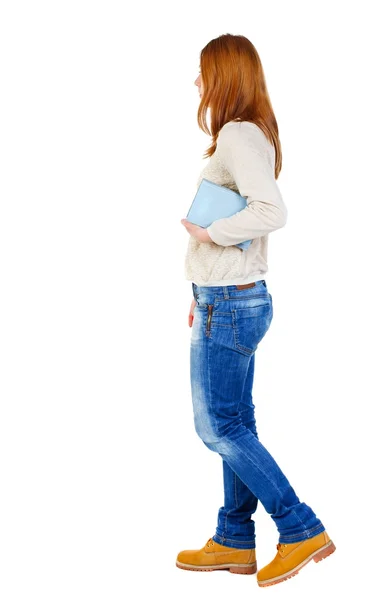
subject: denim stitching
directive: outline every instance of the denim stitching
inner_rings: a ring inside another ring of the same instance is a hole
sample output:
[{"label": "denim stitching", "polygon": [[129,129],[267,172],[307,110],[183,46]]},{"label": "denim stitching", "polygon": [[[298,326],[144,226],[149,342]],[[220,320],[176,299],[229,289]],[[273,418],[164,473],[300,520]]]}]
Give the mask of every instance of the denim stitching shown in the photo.
[{"label": "denim stitching", "polygon": [[[226,534],[228,530],[227,524],[228,520],[228,517],[229,513],[233,511],[235,509],[228,509],[230,510],[226,511],[224,528],[223,539],[227,540],[228,538],[225,537]],[[235,507],[238,508],[237,495],[237,476],[235,472],[233,472],[234,478],[235,501]]]},{"label": "denim stitching", "polygon": [[236,315],[235,309],[233,309],[232,312],[233,320],[234,340],[237,350],[247,357],[249,357],[255,353],[255,350],[250,349],[240,345],[238,337],[238,333]]},{"label": "denim stitching", "polygon": [[229,300],[238,300],[238,301],[254,299],[259,298],[268,298],[270,294],[266,293],[262,293],[260,294],[255,294],[247,296],[239,296],[241,297],[230,296],[227,298],[217,297],[215,298],[215,302],[223,302]]},{"label": "denim stitching", "polygon": [[304,532],[297,533],[295,534],[291,534],[283,535],[285,534],[280,534],[280,539],[285,540],[292,540],[298,538],[305,535],[305,539],[309,539],[310,537],[314,537],[314,535],[309,535],[312,533],[316,532],[317,530],[322,528],[322,532],[325,529],[322,523],[308,530],[306,528]]},{"label": "denim stitching", "polygon": [[226,510],[225,521],[223,535],[223,540],[225,537],[226,532],[227,534],[227,526],[228,514],[230,511],[228,510],[227,512]]},{"label": "denim stitching", "polygon": [[207,353],[208,375],[207,379],[208,383],[208,410],[211,421],[213,421],[213,425],[214,431],[218,431],[217,421],[216,416],[212,410],[211,409],[211,396],[212,398],[211,389],[211,381],[210,376],[211,372],[210,363],[210,356],[211,354],[210,349],[210,345],[209,340],[212,338],[208,336],[206,345],[207,347]]},{"label": "denim stitching", "polygon": [[[252,544],[253,542],[249,540],[247,541],[242,541],[234,539],[228,538],[223,537],[216,533],[215,534],[216,538],[219,538],[219,540],[226,541],[241,545],[248,544]],[[255,548],[255,546],[251,546],[246,549],[250,549]]]}]

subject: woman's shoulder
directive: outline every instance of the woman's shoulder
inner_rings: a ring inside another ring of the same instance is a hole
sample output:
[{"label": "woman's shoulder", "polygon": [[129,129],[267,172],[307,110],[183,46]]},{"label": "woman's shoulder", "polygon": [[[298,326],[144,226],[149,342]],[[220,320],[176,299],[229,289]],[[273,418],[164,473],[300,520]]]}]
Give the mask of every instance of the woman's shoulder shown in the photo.
[{"label": "woman's shoulder", "polygon": [[260,127],[256,123],[249,121],[238,121],[232,120],[225,123],[219,132],[218,139],[218,143],[229,144],[239,143],[246,140],[260,148],[268,150],[271,145],[268,139]]}]

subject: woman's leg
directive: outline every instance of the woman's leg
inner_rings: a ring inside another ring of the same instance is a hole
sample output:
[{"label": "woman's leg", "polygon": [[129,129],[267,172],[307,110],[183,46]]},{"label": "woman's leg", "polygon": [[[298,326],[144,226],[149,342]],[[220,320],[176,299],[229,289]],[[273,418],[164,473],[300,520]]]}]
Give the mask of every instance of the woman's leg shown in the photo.
[{"label": "woman's leg", "polygon": [[309,506],[299,500],[294,490],[276,462],[254,433],[245,426],[239,408],[239,404],[250,361],[260,341],[268,329],[273,315],[271,295],[260,285],[252,291],[233,292],[234,286],[207,288],[198,288],[198,304],[195,308],[191,347],[191,380],[195,427],[198,434],[208,448],[218,453],[233,471],[263,505],[274,521],[279,532],[279,543],[291,543],[310,538],[325,530],[324,526]]},{"label": "woman's leg", "polygon": [[[251,491],[241,480],[224,459],[222,458],[224,491],[224,506],[220,507],[218,514],[216,533],[212,538],[219,543],[228,545],[235,542],[235,547],[250,548],[255,548],[255,524],[251,517],[257,508],[258,500]],[[249,361],[241,399],[239,406],[239,410],[243,424],[257,436],[252,395],[254,372],[255,354],[253,354]]]}]

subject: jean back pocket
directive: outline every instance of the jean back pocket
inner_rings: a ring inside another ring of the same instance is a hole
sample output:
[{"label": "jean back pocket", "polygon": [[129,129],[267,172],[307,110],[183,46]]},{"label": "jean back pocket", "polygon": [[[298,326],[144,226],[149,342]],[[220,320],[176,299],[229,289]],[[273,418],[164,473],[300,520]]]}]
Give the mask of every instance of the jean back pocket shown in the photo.
[{"label": "jean back pocket", "polygon": [[232,309],[235,345],[238,350],[247,355],[252,355],[256,350],[258,345],[265,335],[269,328],[273,317],[273,310],[271,296],[267,301],[255,306],[244,306],[241,308],[237,307]]}]

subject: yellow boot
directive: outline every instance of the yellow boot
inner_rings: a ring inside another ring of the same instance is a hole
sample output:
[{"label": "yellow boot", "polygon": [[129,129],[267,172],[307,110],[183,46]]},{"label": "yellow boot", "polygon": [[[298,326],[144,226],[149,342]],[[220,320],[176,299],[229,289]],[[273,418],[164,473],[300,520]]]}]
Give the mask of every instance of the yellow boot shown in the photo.
[{"label": "yellow boot", "polygon": [[336,548],[325,531],[313,537],[299,542],[288,544],[279,543],[277,546],[278,552],[272,562],[260,570],[257,575],[258,585],[263,587],[275,584],[284,581],[297,574],[301,568],[307,564],[312,558],[316,563],[334,552]]},{"label": "yellow boot", "polygon": [[182,569],[200,571],[211,571],[221,569],[229,569],[231,573],[252,574],[256,573],[257,568],[256,557],[256,552],[254,548],[250,549],[241,549],[229,547],[220,544],[210,538],[202,549],[198,550],[185,550],[180,552],[177,557],[176,566]]}]

